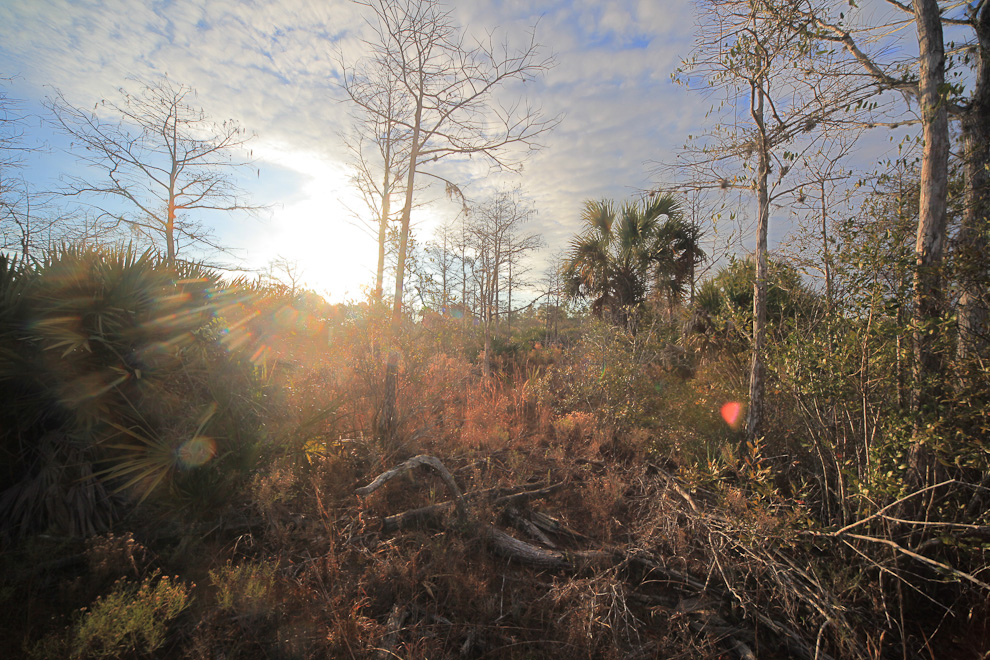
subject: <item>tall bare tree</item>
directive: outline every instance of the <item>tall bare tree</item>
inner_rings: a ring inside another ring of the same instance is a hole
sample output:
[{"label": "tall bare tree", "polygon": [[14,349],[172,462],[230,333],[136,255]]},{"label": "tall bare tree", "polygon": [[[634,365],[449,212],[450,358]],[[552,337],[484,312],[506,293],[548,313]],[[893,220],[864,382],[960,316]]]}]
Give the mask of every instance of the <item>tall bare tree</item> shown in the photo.
[{"label": "tall bare tree", "polygon": [[435,233],[433,240],[429,241],[425,249],[435,287],[440,289],[435,293],[433,301],[436,307],[443,309],[456,300],[455,289],[458,283],[457,278],[457,272],[459,268],[459,257],[456,251],[457,235],[460,230],[451,222],[446,222],[439,227]]},{"label": "tall bare tree", "polygon": [[[367,70],[363,76],[344,77],[344,90],[358,110],[354,115],[353,135],[347,140],[355,172],[353,180],[374,220],[361,223],[372,229],[377,239],[378,252],[374,296],[375,301],[382,301],[384,294],[384,280],[387,238],[390,223],[395,220],[392,205],[393,196],[400,194],[408,161],[409,133],[407,129],[409,107],[389,68]],[[373,108],[370,112],[366,106]]]},{"label": "tall bare tree", "polygon": [[962,104],[961,133],[966,187],[963,223],[958,242],[961,248],[961,295],[959,303],[959,331],[957,357],[961,363],[990,359],[990,325],[987,320],[990,309],[990,276],[987,264],[987,252],[990,247],[990,130],[990,2],[984,0],[971,4],[965,20],[973,31],[973,90],[968,100]]},{"label": "tall bare tree", "polygon": [[[386,90],[381,86],[392,88],[402,97],[395,126],[408,134],[403,205],[400,220],[400,237],[392,315],[393,328],[397,328],[401,321],[406,252],[417,175],[422,174],[446,181],[448,193],[459,190],[455,185],[427,165],[450,157],[467,156],[479,157],[498,169],[518,169],[523,152],[538,148],[537,137],[554,127],[559,119],[545,117],[539,109],[517,102],[502,105],[495,93],[509,81],[529,81],[552,67],[552,58],[542,56],[533,30],[526,45],[516,51],[491,36],[471,43],[454,22],[452,12],[437,0],[369,0],[360,3],[367,7],[374,36],[368,43],[370,56],[345,73],[345,88],[364,91],[348,95],[364,114],[381,117],[387,110],[381,99]],[[395,435],[395,406],[398,353],[390,352],[386,368],[385,396],[378,426],[386,437]]]},{"label": "tall bare tree", "polygon": [[916,247],[917,269],[914,286],[914,341],[916,376],[915,394],[916,406],[920,408],[936,401],[935,382],[942,380],[940,354],[933,339],[939,333],[933,325],[940,320],[943,306],[941,266],[946,236],[946,211],[948,187],[949,134],[945,92],[945,54],[941,18],[937,0],[913,0],[919,44],[919,95],[923,137],[923,150],[921,168],[919,214]]},{"label": "tall bare tree", "polygon": [[755,194],[757,220],[755,242],[756,275],[754,285],[752,343],[746,437],[752,441],[763,434],[767,332],[768,232],[772,203],[785,197],[798,194],[803,185],[796,166],[819,149],[812,130],[842,106],[865,96],[870,90],[861,86],[849,87],[827,79],[808,83],[797,73],[819,54],[809,49],[810,36],[780,27],[794,16],[784,3],[773,0],[707,0],[701,4],[701,24],[695,52],[677,74],[689,85],[708,90],[716,88],[725,92],[728,99],[720,109],[730,118],[696,140],[682,153],[680,164],[697,187],[751,189]]},{"label": "tall bare tree", "polygon": [[[511,313],[512,268],[527,253],[541,246],[543,241],[539,235],[525,232],[525,227],[534,213],[533,209],[523,201],[518,191],[500,190],[473,210],[466,224],[470,248],[474,255],[473,272],[480,301],[479,313],[485,332],[485,357],[483,368],[485,376],[490,375],[491,359],[491,341],[500,315],[502,292],[507,293],[509,306],[506,314]],[[520,274],[517,270],[515,286],[519,284]]]},{"label": "tall bare tree", "polygon": [[94,206],[101,215],[114,217],[156,241],[163,241],[168,262],[174,263],[182,239],[220,249],[202,224],[200,214],[205,211],[254,211],[259,208],[248,204],[234,177],[237,169],[250,165],[244,149],[250,137],[235,120],[213,121],[200,109],[190,104],[196,94],[191,88],[163,77],[153,82],[141,82],[139,90],[133,94],[122,88],[120,101],[101,100],[91,111],[70,103],[60,91],[45,101],[57,128],[69,136],[80,159],[94,171],[93,177],[71,177],[66,180],[65,194],[78,196]]},{"label": "tall bare tree", "polygon": [[539,283],[540,289],[540,299],[545,298],[545,303],[541,306],[544,317],[544,336],[546,342],[553,343],[557,341],[559,336],[559,324],[564,312],[563,304],[565,300],[565,280],[563,274],[566,261],[564,255],[556,255],[551,257],[542,277]]},{"label": "tall bare tree", "polygon": [[298,260],[290,258],[280,254],[269,261],[267,271],[264,276],[267,281],[281,286],[288,290],[289,297],[294,298],[302,289],[302,281],[304,270]]},{"label": "tall bare tree", "polygon": [[[955,258],[959,286],[957,360],[960,364],[990,358],[990,337],[987,320],[990,267],[986,258],[990,210],[990,2],[955,3],[927,0],[887,1],[887,13],[856,10],[855,5],[837,0],[801,0],[787,3],[795,9],[784,22],[792,32],[813,36],[821,45],[833,44],[833,54],[845,56],[842,73],[848,80],[857,77],[872,83],[879,95],[887,90],[887,100],[901,96],[907,101],[896,108],[888,102],[890,120],[864,122],[870,127],[900,127],[906,122],[922,125],[923,143],[921,183],[922,197],[918,221],[914,299],[915,407],[919,409],[937,399],[946,354],[935,326],[946,322],[941,261],[947,248],[946,195],[951,137],[948,127],[953,118],[961,123],[959,148],[954,151],[962,156],[965,204]],[[912,23],[918,46],[899,41],[910,38]],[[947,50],[945,30],[952,30],[952,47]]]},{"label": "tall bare tree", "polygon": [[22,174],[25,156],[34,149],[24,140],[24,123],[27,117],[21,110],[19,101],[10,97],[5,86],[10,80],[0,78],[0,247],[18,251],[25,259],[31,259],[36,248],[47,245],[57,222],[54,217],[44,215],[38,196]]}]

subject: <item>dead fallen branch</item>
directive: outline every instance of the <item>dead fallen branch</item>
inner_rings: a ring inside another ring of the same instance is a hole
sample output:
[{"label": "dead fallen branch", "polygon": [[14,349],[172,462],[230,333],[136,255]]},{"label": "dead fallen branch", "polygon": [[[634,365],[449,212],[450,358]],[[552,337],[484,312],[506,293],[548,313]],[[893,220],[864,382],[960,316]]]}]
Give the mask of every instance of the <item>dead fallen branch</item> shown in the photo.
[{"label": "dead fallen branch", "polygon": [[869,536],[840,530],[835,532],[818,532],[810,531],[805,533],[816,538],[852,539],[872,543],[886,545],[902,555],[927,565],[938,571],[943,571],[960,579],[965,580],[990,593],[990,585],[966,572],[908,549],[890,539]]},{"label": "dead fallen branch", "polygon": [[[623,580],[630,594],[657,603],[706,602],[709,607],[682,610],[675,614],[690,617],[690,629],[727,645],[740,659],[755,660],[756,656],[748,642],[754,636],[728,620],[740,614],[765,634],[771,634],[794,657],[806,660],[831,660],[821,647],[820,631],[825,628],[815,624],[815,638],[808,640],[795,628],[739,593],[743,585],[734,586],[734,579],[718,559],[718,553],[726,552],[765,567],[765,573],[812,611],[827,623],[836,621],[834,605],[815,595],[816,579],[792,563],[777,558],[772,549],[751,547],[724,516],[703,510],[673,476],[657,469],[667,488],[676,493],[682,506],[676,512],[694,525],[700,525],[709,540],[717,540],[718,548],[709,548],[714,569],[705,576],[694,577],[689,571],[670,568],[648,552],[623,548],[605,549],[563,550],[547,534],[588,543],[590,539],[545,514],[513,509],[522,503],[551,495],[565,487],[566,483],[536,484],[509,489],[489,489],[463,494],[440,459],[421,454],[377,476],[370,484],[356,490],[357,495],[367,496],[398,475],[418,467],[427,467],[440,475],[454,500],[387,516],[382,527],[386,533],[425,523],[443,525],[443,514],[456,507],[462,524],[451,530],[480,539],[493,554],[540,570],[597,575],[611,571]],[[524,541],[468,513],[467,504],[480,501],[500,507],[514,507],[507,517],[539,543]],[[731,606],[733,615],[725,614]]]},{"label": "dead fallen branch", "polygon": [[423,466],[431,468],[439,474],[454,496],[458,498],[462,497],[462,493],[450,473],[440,460],[432,456],[422,454],[410,458],[397,466],[378,475],[369,485],[355,489],[356,493],[361,496],[367,496],[395,477],[415,468]]}]

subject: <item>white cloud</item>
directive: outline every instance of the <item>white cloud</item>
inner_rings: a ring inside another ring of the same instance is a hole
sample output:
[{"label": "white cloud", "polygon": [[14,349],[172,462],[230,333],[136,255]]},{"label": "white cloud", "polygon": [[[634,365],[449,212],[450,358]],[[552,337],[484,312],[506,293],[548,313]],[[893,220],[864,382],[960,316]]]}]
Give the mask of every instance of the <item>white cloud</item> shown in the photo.
[{"label": "white cloud", "polygon": [[[278,0],[167,0],[160,2],[125,0],[40,0],[0,3],[0,58],[3,70],[24,76],[24,88],[40,98],[48,85],[62,90],[70,101],[86,107],[111,94],[131,76],[150,78],[164,72],[198,90],[198,100],[214,118],[235,118],[260,137],[255,155],[299,173],[303,195],[284,205],[265,228],[237,232],[231,240],[251,240],[249,252],[284,254],[293,250],[316,263],[323,259],[313,247],[316,217],[339,224],[338,188],[346,183],[339,132],[346,126],[348,106],[338,101],[336,53],[352,62],[361,51],[360,35],[366,31],[359,4],[344,1]],[[476,34],[497,27],[513,41],[524,42],[529,28],[539,20],[537,39],[556,54],[557,66],[547,76],[520,87],[550,115],[566,113],[558,129],[542,141],[547,147],[526,164],[523,178],[493,177],[475,161],[469,171],[472,195],[499,181],[518,181],[538,205],[538,222],[552,249],[560,249],[578,228],[582,200],[604,196],[625,199],[651,183],[647,161],[669,159],[691,125],[703,114],[704,101],[669,83],[669,72],[690,49],[691,13],[689,3],[659,3],[654,0],[553,0],[543,1],[511,0],[455,4],[452,9]],[[374,261],[373,245],[362,255],[368,268],[351,267],[363,284]],[[355,238],[347,258],[356,258],[365,248]],[[281,161],[262,146],[278,143],[283,156]]]}]

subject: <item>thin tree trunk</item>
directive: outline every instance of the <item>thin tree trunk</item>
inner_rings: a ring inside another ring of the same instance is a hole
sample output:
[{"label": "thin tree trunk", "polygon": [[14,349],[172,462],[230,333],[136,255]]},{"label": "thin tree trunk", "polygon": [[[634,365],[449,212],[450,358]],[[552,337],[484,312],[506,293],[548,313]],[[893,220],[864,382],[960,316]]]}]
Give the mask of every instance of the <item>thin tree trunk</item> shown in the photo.
[{"label": "thin tree trunk", "polygon": [[167,264],[172,267],[175,263],[176,255],[176,251],[174,235],[174,231],[176,216],[176,207],[174,202],[174,198],[170,196],[167,211],[167,220],[165,228],[165,235],[167,255]]},{"label": "thin tree trunk", "polygon": [[396,279],[390,327],[392,347],[389,351],[387,359],[382,408],[378,421],[379,431],[383,441],[390,442],[394,440],[397,426],[397,379],[399,354],[395,347],[401,329],[402,307],[405,267],[410,226],[411,212],[413,201],[414,181],[419,151],[420,124],[422,115],[422,100],[419,99],[416,110],[408,164],[405,202],[402,210],[399,247],[396,272]]},{"label": "thin tree trunk", "polygon": [[492,346],[491,342],[492,326],[490,318],[485,321],[485,335],[483,369],[483,375],[486,379],[491,376],[491,354]]},{"label": "thin tree trunk", "polygon": [[914,328],[915,376],[914,406],[917,413],[937,402],[942,362],[937,343],[939,334],[937,326],[941,318],[942,296],[941,268],[945,237],[949,145],[947,111],[942,91],[944,83],[945,61],[941,20],[937,0],[914,0],[921,63],[920,70],[921,107],[924,144],[922,158],[919,219],[916,243],[916,270],[914,284],[915,310]]},{"label": "thin tree trunk", "polygon": [[374,299],[379,302],[383,301],[383,287],[386,247],[386,243],[388,219],[390,214],[390,172],[388,155],[386,154],[386,163],[383,181],[381,216],[379,220],[378,245],[378,258]]},{"label": "thin tree trunk", "polygon": [[942,383],[942,357],[938,343],[942,309],[941,268],[945,237],[949,145],[947,110],[942,92],[944,84],[945,61],[941,19],[937,0],[913,0],[919,41],[920,65],[920,103],[924,141],[921,172],[919,220],[916,244],[916,268],[914,282],[915,313],[913,326],[915,379],[913,397],[915,424],[915,439],[909,454],[910,480],[917,486],[935,482],[937,466],[932,450],[925,444],[921,432],[924,421],[938,401]]},{"label": "thin tree trunk", "polygon": [[172,156],[169,180],[165,234],[168,266],[174,266],[177,252],[175,242],[174,231],[176,220],[176,186],[179,167],[175,157],[178,152],[177,117],[173,117],[174,121],[171,126],[171,137],[168,136],[169,130],[168,118],[165,125],[166,136]]},{"label": "thin tree trunk", "polygon": [[508,264],[508,276],[507,299],[507,308],[506,321],[507,331],[506,336],[511,339],[512,332],[512,328],[511,324],[512,320],[512,288],[513,284],[512,275],[512,267],[513,263],[510,256]]},{"label": "thin tree trunk", "polygon": [[833,304],[834,296],[833,291],[831,261],[828,239],[828,232],[825,182],[823,178],[820,182],[820,190],[822,206],[821,209],[821,230],[823,253],[824,274],[826,287],[826,301],[829,312],[833,309]]},{"label": "thin tree trunk", "polygon": [[976,53],[976,76],[973,95],[962,122],[962,134],[965,159],[966,198],[965,211],[959,236],[961,284],[962,292],[958,309],[959,327],[957,358],[961,366],[974,359],[986,359],[988,355],[988,289],[990,285],[987,269],[988,232],[990,228],[990,123],[990,6],[984,1],[973,21],[977,40]]},{"label": "thin tree trunk", "polygon": [[749,404],[747,416],[746,440],[754,441],[763,435],[765,382],[765,362],[767,319],[766,309],[767,303],[769,195],[768,187],[769,169],[769,154],[764,117],[764,92],[761,79],[751,83],[751,113],[757,128],[758,169],[756,182],[758,203],[756,254],[756,269],[754,287],[753,328],[753,341],[749,389]]}]

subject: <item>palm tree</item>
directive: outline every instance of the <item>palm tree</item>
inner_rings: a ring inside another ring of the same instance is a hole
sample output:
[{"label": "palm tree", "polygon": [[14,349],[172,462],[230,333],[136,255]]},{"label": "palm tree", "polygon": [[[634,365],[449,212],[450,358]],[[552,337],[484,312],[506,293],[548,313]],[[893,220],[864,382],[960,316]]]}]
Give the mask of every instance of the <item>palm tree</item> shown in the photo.
[{"label": "palm tree", "polygon": [[704,256],[697,244],[697,232],[682,219],[679,202],[670,194],[656,195],[642,203],[625,203],[617,214],[612,200],[588,200],[581,215],[586,225],[585,231],[573,239],[564,266],[566,293],[571,296],[592,299],[591,313],[600,318],[607,316],[614,323],[634,332],[639,310],[651,289],[669,291],[668,300],[679,297],[690,271]]},{"label": "palm tree", "polygon": [[[249,343],[250,332],[237,328],[249,320],[257,297],[243,282],[224,283],[208,268],[184,262],[167,263],[167,258],[150,251],[140,254],[128,247],[61,246],[34,262],[14,261],[0,254],[0,427],[0,539],[46,529],[83,537],[106,529],[129,502],[139,502],[154,492],[182,498],[228,492],[233,480],[248,475],[261,423],[260,386],[253,362],[238,353],[234,341]],[[210,438],[201,434],[209,423]]]},{"label": "palm tree", "polygon": [[648,256],[652,266],[654,291],[657,296],[665,295],[668,311],[668,316],[672,314],[674,303],[682,298],[688,285],[693,282],[695,269],[705,261],[707,255],[700,246],[701,233],[696,225],[689,222],[683,217],[679,203],[669,194],[657,196],[650,208],[651,217],[665,216],[666,220],[654,224]]},{"label": "palm tree", "polygon": [[609,199],[586,201],[582,216],[587,229],[573,239],[564,266],[565,291],[568,296],[592,299],[591,312],[601,319],[607,312],[610,319],[617,324],[628,308],[639,303],[643,295],[640,279],[633,271],[630,251],[622,248],[621,243],[629,244],[631,232],[624,225],[623,218],[617,219],[614,203]]}]

